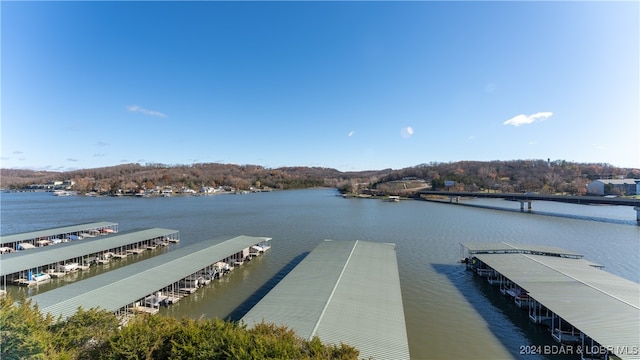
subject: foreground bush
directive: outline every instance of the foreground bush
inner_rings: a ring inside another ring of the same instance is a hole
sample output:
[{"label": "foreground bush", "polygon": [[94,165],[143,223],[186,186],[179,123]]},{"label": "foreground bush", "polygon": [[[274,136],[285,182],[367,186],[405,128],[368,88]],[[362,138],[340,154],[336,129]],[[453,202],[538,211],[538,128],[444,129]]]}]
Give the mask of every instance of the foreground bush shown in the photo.
[{"label": "foreground bush", "polygon": [[77,313],[65,320],[42,315],[38,308],[25,298],[17,306],[8,296],[0,301],[0,359],[114,359],[253,359],[357,359],[359,352],[352,347],[343,344],[339,346],[322,344],[318,338],[308,340],[297,337],[293,331],[285,327],[262,323],[250,329],[243,324],[215,319],[186,319],[178,320],[171,317],[143,315],[137,316],[124,327],[119,327],[117,317],[109,312],[95,309],[87,310],[79,309]]}]

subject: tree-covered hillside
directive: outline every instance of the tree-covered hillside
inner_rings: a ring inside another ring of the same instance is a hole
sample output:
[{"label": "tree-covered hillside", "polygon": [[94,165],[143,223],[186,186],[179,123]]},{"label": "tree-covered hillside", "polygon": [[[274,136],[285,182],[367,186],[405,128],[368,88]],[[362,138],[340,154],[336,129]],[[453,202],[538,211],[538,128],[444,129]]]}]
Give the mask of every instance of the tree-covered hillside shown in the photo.
[{"label": "tree-covered hillside", "polygon": [[560,160],[512,160],[508,161],[466,161],[424,164],[397,170],[388,169],[352,172],[342,172],[332,168],[306,167],[266,168],[259,165],[242,165],[213,163],[186,165],[144,164],[128,164],[109,167],[61,172],[50,172],[8,169],[0,169],[0,187],[7,189],[20,189],[35,184],[43,184],[54,181],[74,181],[73,189],[82,193],[92,191],[104,194],[125,193],[160,187],[171,187],[175,189],[190,189],[197,191],[204,186],[211,187],[221,186],[238,190],[256,189],[290,189],[316,187],[334,187],[346,192],[353,192],[365,189],[385,189],[383,184],[404,179],[419,179],[437,190],[445,187],[445,181],[452,181],[456,183],[451,190],[465,190],[469,191],[490,190],[509,192],[534,191],[544,193],[566,193],[574,195],[583,195],[588,182],[600,178],[640,178],[640,169],[619,168],[608,164],[591,164],[577,163]]}]

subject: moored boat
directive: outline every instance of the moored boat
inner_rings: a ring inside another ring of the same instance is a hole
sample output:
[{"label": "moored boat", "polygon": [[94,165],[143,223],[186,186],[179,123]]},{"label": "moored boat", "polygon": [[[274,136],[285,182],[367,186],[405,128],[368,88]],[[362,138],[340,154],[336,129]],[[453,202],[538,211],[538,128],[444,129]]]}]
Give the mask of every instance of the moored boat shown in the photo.
[{"label": "moored boat", "polygon": [[55,190],[53,193],[54,196],[74,196],[78,194],[74,191],[60,190]]},{"label": "moored boat", "polygon": [[51,279],[51,277],[49,274],[43,273],[39,273],[34,275],[33,274],[32,280],[33,280],[38,283],[39,282],[40,282]]},{"label": "moored boat", "polygon": [[15,252],[15,250],[9,247],[0,247],[0,254]]},{"label": "moored boat", "polygon": [[65,263],[67,264],[59,265],[57,267],[57,271],[62,272],[69,272],[79,270],[79,263]]},{"label": "moored boat", "polygon": [[27,274],[27,279],[21,278],[14,280],[14,283],[21,286],[33,286],[51,279],[50,275],[46,273],[39,273],[33,274],[30,270]]}]

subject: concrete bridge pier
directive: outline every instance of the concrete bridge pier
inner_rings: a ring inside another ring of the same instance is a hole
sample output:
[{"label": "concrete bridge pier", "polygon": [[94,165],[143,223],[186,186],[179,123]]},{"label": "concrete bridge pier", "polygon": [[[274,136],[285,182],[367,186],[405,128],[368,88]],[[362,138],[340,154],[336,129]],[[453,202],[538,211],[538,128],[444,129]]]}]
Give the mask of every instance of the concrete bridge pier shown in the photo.
[{"label": "concrete bridge pier", "polygon": [[635,208],[634,206],[634,210],[636,210],[637,214],[637,224],[640,225],[640,206],[636,206]]},{"label": "concrete bridge pier", "polygon": [[532,201],[530,200],[519,200],[520,204],[520,211],[523,212],[524,212],[524,204],[526,203],[528,204],[527,211],[530,212],[532,211]]}]

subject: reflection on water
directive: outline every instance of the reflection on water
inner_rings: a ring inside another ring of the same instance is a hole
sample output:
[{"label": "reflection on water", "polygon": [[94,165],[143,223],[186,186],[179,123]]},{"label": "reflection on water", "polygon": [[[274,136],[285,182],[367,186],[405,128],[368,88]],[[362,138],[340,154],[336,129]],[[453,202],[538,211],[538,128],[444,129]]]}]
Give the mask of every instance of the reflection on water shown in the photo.
[{"label": "reflection on water", "polygon": [[[635,211],[627,207],[591,206],[534,201],[532,214],[519,212],[519,204],[502,200],[480,199],[471,201],[485,208],[407,200],[396,203],[370,199],[342,199],[334,190],[318,189],[254,194],[159,198],[125,198],[55,197],[49,194],[1,194],[1,233],[5,234],[96,221],[118,222],[122,231],[140,228],[159,227],[180,230],[182,246],[219,236],[249,235],[272,237],[272,250],[264,256],[240,267],[224,280],[215,282],[162,311],[175,317],[239,318],[309,252],[325,239],[342,240],[360,240],[396,243],[398,262],[410,351],[413,359],[475,359],[520,358],[520,346],[545,344],[550,341],[543,329],[528,322],[521,313],[460,265],[460,242],[501,241],[556,246],[584,254],[587,259],[605,265],[605,270],[640,283],[640,227],[635,225]],[[511,209],[515,211],[496,210],[491,207]]]}]

